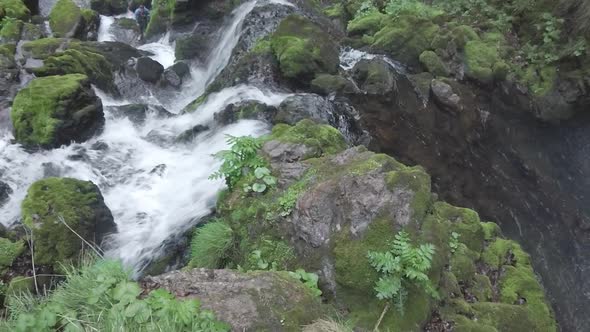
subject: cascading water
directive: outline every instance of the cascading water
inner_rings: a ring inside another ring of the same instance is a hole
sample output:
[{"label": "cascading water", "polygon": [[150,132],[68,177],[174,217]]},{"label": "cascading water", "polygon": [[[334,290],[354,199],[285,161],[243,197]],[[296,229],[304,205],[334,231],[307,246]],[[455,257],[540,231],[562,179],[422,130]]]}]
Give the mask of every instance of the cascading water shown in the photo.
[{"label": "cascading water", "polygon": [[[223,186],[223,181],[209,181],[208,176],[216,170],[220,162],[211,155],[227,147],[225,134],[260,136],[269,130],[263,122],[248,120],[220,128],[215,126],[199,135],[190,142],[163,144],[153,137],[175,137],[198,124],[212,124],[214,114],[230,104],[244,100],[257,100],[270,105],[277,105],[288,95],[275,93],[248,86],[237,86],[212,94],[195,112],[167,118],[149,114],[142,124],[132,123],[129,119],[115,116],[107,106],[129,104],[127,99],[116,100],[101,91],[96,90],[105,107],[106,124],[103,133],[86,142],[56,149],[29,154],[19,145],[9,143],[13,135],[6,130],[0,131],[0,175],[13,191],[8,201],[0,209],[0,222],[7,226],[19,221],[20,205],[30,184],[39,179],[49,176],[70,177],[92,181],[99,186],[118,226],[118,233],[112,237],[107,256],[119,258],[138,272],[151,259],[157,256],[165,240],[185,231],[210,212],[215,203],[216,194]],[[175,98],[164,103],[171,112],[177,113],[190,101],[202,93],[207,85],[227,64],[233,48],[239,39],[243,20],[257,2],[249,2],[236,9],[231,23],[225,27],[220,40],[204,68],[191,68],[192,79]],[[157,42],[143,46],[166,66],[174,63],[173,46],[164,38]],[[111,17],[102,16],[101,40],[113,40],[108,28],[115,20]]]}]

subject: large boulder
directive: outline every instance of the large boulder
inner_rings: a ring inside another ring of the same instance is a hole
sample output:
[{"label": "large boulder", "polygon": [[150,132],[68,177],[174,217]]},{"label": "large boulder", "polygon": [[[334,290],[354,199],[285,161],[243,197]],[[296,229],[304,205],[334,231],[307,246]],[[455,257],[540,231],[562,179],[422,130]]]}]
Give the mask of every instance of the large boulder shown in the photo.
[{"label": "large boulder", "polygon": [[43,265],[51,265],[58,267],[60,263],[75,263],[79,257],[81,249],[88,246],[86,242],[100,245],[105,235],[116,232],[116,227],[111,212],[105,204],[101,193],[97,186],[91,182],[68,178],[46,178],[32,184],[22,204],[22,216],[24,224],[32,229],[35,259],[35,263]]},{"label": "large boulder", "polygon": [[139,78],[147,82],[153,83],[157,82],[160,78],[164,70],[163,66],[158,62],[148,57],[142,57],[138,59],[137,58],[136,69]]},{"label": "large boulder", "polygon": [[182,85],[184,79],[188,74],[190,77],[190,68],[188,64],[184,62],[180,61],[175,63],[175,64],[164,70],[163,75],[163,82],[168,85],[178,88]]},{"label": "large boulder", "polygon": [[127,10],[127,1],[123,0],[90,0],[90,7],[94,10],[103,15],[112,16],[110,15],[124,14]]},{"label": "large boulder", "polygon": [[143,288],[149,290],[157,288],[162,288],[167,290],[179,299],[190,299],[195,298],[199,300],[203,308],[213,311],[218,319],[230,324],[233,331],[297,331],[302,326],[322,317],[325,312],[318,298],[313,296],[309,290],[303,283],[284,272],[265,272],[243,273],[231,270],[219,270],[194,269],[186,271],[175,271],[155,277],[147,277],[142,283]]},{"label": "large boulder", "polygon": [[23,20],[27,20],[30,16],[30,11],[24,3],[20,0],[3,0],[0,4],[0,20],[6,17],[18,19]]},{"label": "large boulder", "polygon": [[109,32],[114,35],[116,40],[128,44],[135,44],[139,40],[140,34],[139,26],[136,20],[131,18],[123,17],[121,18],[115,18],[115,21],[113,25],[111,25]]},{"label": "large boulder", "polygon": [[[481,222],[476,211],[455,207],[440,201],[431,192],[430,177],[421,166],[408,167],[386,155],[373,153],[362,147],[346,149],[343,139],[337,132],[331,136],[329,127],[303,121],[295,126],[277,125],[261,149],[279,183],[276,188],[261,195],[245,195],[240,189],[229,193],[218,203],[218,218],[230,225],[240,249],[229,254],[231,263],[246,267],[253,250],[265,261],[284,269],[300,267],[318,274],[325,301],[333,304],[362,330],[372,329],[379,319],[385,304],[377,298],[374,287],[380,276],[367,258],[368,251],[381,252],[387,251],[399,230],[406,230],[416,243],[431,243],[436,247],[428,277],[438,291],[438,297],[431,297],[422,289],[408,286],[404,314],[394,309],[384,312],[380,326],[382,330],[418,331],[435,322],[468,330],[495,331],[556,331],[556,323],[543,291],[530,264],[530,258],[515,242],[503,239],[496,224]],[[285,252],[293,252],[295,259],[284,260]],[[246,176],[236,187],[250,181]]]},{"label": "large boulder", "polygon": [[55,148],[73,141],[82,142],[91,137],[101,130],[105,121],[101,102],[92,89],[89,80],[85,75],[77,74],[72,74],[61,76],[51,76],[34,79],[28,86],[20,91],[15,98],[11,113],[16,141],[29,146],[39,146],[45,148]]},{"label": "large boulder", "polygon": [[75,32],[74,37],[80,39],[80,40],[95,41],[98,39],[98,31],[100,23],[100,17],[99,13],[93,10],[87,9],[81,9],[81,21]]},{"label": "large boulder", "polygon": [[392,92],[395,86],[396,77],[394,71],[390,65],[383,59],[376,58],[374,59],[363,59],[355,65],[352,71],[352,75],[360,89],[369,94],[378,95],[386,94]]},{"label": "large boulder", "polygon": [[338,50],[329,35],[318,26],[302,16],[294,15],[290,15],[282,21],[271,38],[271,47],[273,52],[278,60],[282,74],[287,78],[296,80],[298,82],[307,84],[318,74],[324,73],[333,74],[337,73],[339,66],[339,55]]},{"label": "large boulder", "polygon": [[57,37],[64,37],[66,38],[75,36],[76,31],[83,22],[82,12],[79,7],[75,4],[73,0],[58,0],[52,9],[49,18],[49,23],[54,36]]}]

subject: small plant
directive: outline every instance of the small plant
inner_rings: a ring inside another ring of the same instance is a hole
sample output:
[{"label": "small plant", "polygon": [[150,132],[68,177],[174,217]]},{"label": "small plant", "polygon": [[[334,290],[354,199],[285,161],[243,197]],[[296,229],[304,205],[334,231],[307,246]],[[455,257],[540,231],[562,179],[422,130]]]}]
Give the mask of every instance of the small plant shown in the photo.
[{"label": "small plant", "polygon": [[259,270],[266,270],[275,271],[277,270],[277,266],[276,262],[267,262],[262,256],[262,251],[260,250],[253,250],[249,257],[250,262],[254,263],[256,265]]},{"label": "small plant", "polygon": [[277,181],[275,177],[271,175],[270,170],[265,167],[259,167],[255,169],[254,174],[256,180],[252,183],[244,185],[244,192],[250,192],[252,191],[257,193],[261,193],[265,192],[267,188],[276,185]]},{"label": "small plant", "polygon": [[435,247],[431,244],[422,244],[418,246],[414,246],[411,241],[409,234],[404,231],[400,231],[395,237],[390,249],[385,252],[369,252],[367,255],[371,265],[380,273],[380,277],[375,286],[376,295],[379,299],[388,301],[376,326],[377,329],[391,302],[395,305],[398,311],[403,315],[405,300],[408,293],[407,290],[410,285],[418,287],[434,298],[439,297],[427,274],[431,267],[432,257],[435,251]]},{"label": "small plant", "polygon": [[250,136],[236,137],[228,135],[227,143],[231,145],[230,150],[223,150],[216,154],[216,157],[220,158],[223,162],[219,170],[211,175],[209,179],[224,179],[229,190],[232,191],[237,183],[243,176],[248,174],[252,171],[265,166],[265,160],[257,154],[261,147],[261,144],[259,140]]},{"label": "small plant", "polygon": [[378,8],[374,5],[373,1],[369,0],[365,0],[361,5],[355,14],[355,18],[358,18],[366,16],[376,12],[379,12]]},{"label": "small plant", "polygon": [[320,296],[322,293],[317,284],[318,282],[318,276],[314,273],[309,273],[302,269],[298,269],[294,272],[290,271],[289,275],[301,281],[311,290],[313,295],[316,296]]},{"label": "small plant", "polygon": [[430,18],[438,15],[442,13],[442,11],[436,9],[417,0],[389,0],[385,8],[385,13],[392,16],[396,17],[402,14],[409,14],[424,18]]},{"label": "small plant", "polygon": [[460,244],[459,240],[460,236],[461,235],[455,232],[452,232],[449,244],[451,252],[451,253],[455,253],[458,248],[459,248]]},{"label": "small plant", "polygon": [[218,268],[227,254],[227,252],[232,246],[234,242],[232,229],[226,224],[220,221],[214,221],[208,223],[201,227],[196,228],[191,243],[191,259],[189,263],[189,267],[208,268]]}]

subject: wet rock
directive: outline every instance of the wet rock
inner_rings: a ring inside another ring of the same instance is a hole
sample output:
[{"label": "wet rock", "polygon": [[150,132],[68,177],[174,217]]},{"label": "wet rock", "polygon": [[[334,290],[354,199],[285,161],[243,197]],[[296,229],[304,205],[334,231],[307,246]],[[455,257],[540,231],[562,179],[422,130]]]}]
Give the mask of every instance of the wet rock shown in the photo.
[{"label": "wet rock", "polygon": [[153,83],[157,82],[160,78],[164,70],[163,66],[158,62],[148,57],[142,57],[138,59],[135,68],[140,79],[149,82]]},{"label": "wet rock", "polygon": [[199,124],[185,131],[179,135],[176,139],[177,142],[182,142],[186,143],[191,141],[195,139],[198,135],[210,129],[209,128],[208,126],[202,125]]},{"label": "wet rock", "polygon": [[214,114],[214,120],[222,125],[227,125],[236,122],[241,119],[255,119],[271,123],[273,118],[277,111],[275,107],[266,105],[256,101],[245,101],[229,105],[222,111]]},{"label": "wet rock", "polygon": [[310,118],[320,123],[328,124],[333,118],[332,104],[328,100],[323,97],[313,94],[298,94],[287,98],[279,105],[277,114],[274,121],[293,125],[306,118]]},{"label": "wet rock", "polygon": [[210,43],[211,39],[210,40],[211,36],[203,34],[193,34],[186,36],[182,36],[176,39],[175,51],[175,55],[176,59],[181,60],[190,60],[195,59],[204,62],[207,58],[211,47]]},{"label": "wet rock", "polygon": [[[321,305],[319,299],[314,298],[304,284],[284,273],[278,272],[267,272],[243,273],[231,270],[216,270],[195,269],[186,271],[175,271],[158,276],[145,278],[142,284],[143,288],[149,290],[160,288],[166,289],[180,299],[198,298],[204,309],[212,310],[219,320],[229,323],[234,331],[254,331],[258,330],[281,331],[298,330],[303,325],[310,323],[324,314],[324,310]],[[297,311],[297,315],[292,314]]]},{"label": "wet rock", "polygon": [[162,176],[166,170],[167,168],[166,164],[160,164],[156,166],[150,171],[150,174],[155,174],[159,176]]},{"label": "wet rock", "polygon": [[114,24],[110,28],[109,32],[112,33],[116,40],[124,43],[133,45],[138,41],[140,36],[140,32],[139,27],[136,20],[129,18],[123,17],[125,18],[116,18]]},{"label": "wet rock", "polygon": [[10,102],[17,92],[20,73],[16,66],[14,59],[16,48],[14,45],[5,44],[0,46],[0,111],[0,123],[3,123],[4,118],[8,117],[7,112]]},{"label": "wet rock", "polygon": [[77,39],[88,41],[96,41],[98,37],[98,30],[100,23],[100,17],[99,13],[93,10],[85,9],[81,9],[81,20],[78,26],[74,35]]},{"label": "wet rock", "polygon": [[18,93],[14,101],[11,115],[16,141],[28,146],[38,146],[44,148],[53,148],[69,144],[73,141],[83,142],[102,130],[105,120],[101,102],[92,89],[86,76],[78,74],[72,74],[61,76],[52,76],[36,78],[25,88]]},{"label": "wet rock", "polygon": [[461,111],[463,107],[461,103],[460,97],[454,92],[452,87],[448,84],[441,80],[433,79],[431,82],[431,91],[435,101],[442,107],[449,110],[456,111]]},{"label": "wet rock", "polygon": [[[89,181],[84,181],[68,178],[57,178],[53,177],[37,181],[30,186],[22,205],[22,211],[23,223],[33,230],[33,240],[35,244],[35,260],[36,264],[59,266],[60,263],[67,264],[71,262],[76,262],[79,257],[83,245],[78,236],[99,246],[106,235],[116,232],[116,227],[111,212],[105,204],[102,194],[96,185]],[[52,209],[46,209],[49,205]]]},{"label": "wet rock", "polygon": [[376,59],[363,59],[356,64],[352,70],[352,75],[360,89],[369,94],[382,95],[392,92],[395,88],[395,75],[393,70],[389,64],[382,59],[374,58]]},{"label": "wet rock", "polygon": [[0,206],[4,205],[8,199],[9,197],[13,192],[13,191],[10,186],[6,183],[2,181],[0,181]]},{"label": "wet rock", "polygon": [[44,33],[43,32],[39,27],[39,26],[29,23],[25,23],[22,30],[20,39],[24,41],[40,39],[44,37]]},{"label": "wet rock", "polygon": [[174,115],[161,106],[157,105],[135,104],[128,104],[130,105],[114,106],[109,106],[107,109],[116,117],[126,117],[132,122],[137,125],[142,125],[145,121],[149,113],[153,113],[157,117],[166,118]]},{"label": "wet rock", "polygon": [[91,0],[90,5],[91,9],[95,10],[99,13],[103,15],[111,16],[125,13],[127,10],[127,1],[123,0]]},{"label": "wet rock", "polygon": [[311,87],[312,91],[320,94],[327,95],[334,93],[340,94],[353,93],[358,92],[358,89],[353,82],[339,75],[321,74],[314,78],[311,83]]},{"label": "wet rock", "polygon": [[109,149],[109,147],[107,143],[103,141],[98,141],[92,145],[91,148],[93,150],[101,151],[105,151]]},{"label": "wet rock", "polygon": [[177,72],[170,68],[167,68],[163,73],[162,79],[164,84],[165,84],[178,88],[181,86],[183,81],[181,76],[179,76]]}]

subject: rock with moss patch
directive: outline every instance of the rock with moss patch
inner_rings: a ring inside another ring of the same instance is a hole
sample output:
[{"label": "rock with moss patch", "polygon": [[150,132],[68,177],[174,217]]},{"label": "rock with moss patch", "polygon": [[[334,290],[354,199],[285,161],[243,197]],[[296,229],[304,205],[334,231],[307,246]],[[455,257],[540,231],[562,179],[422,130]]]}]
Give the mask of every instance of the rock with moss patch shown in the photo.
[{"label": "rock with moss patch", "polygon": [[505,52],[505,47],[506,41],[502,35],[494,33],[488,33],[480,40],[474,40],[468,41],[465,45],[465,74],[469,77],[481,83],[489,83],[496,79],[505,79],[507,72],[507,66],[503,59],[503,55]]},{"label": "rock with moss patch", "polygon": [[435,52],[429,50],[425,51],[420,55],[419,60],[426,70],[436,76],[448,76],[450,73],[449,69],[446,65]]},{"label": "rock with moss patch", "polygon": [[276,107],[267,105],[253,100],[249,100],[229,105],[221,111],[214,114],[214,118],[219,124],[226,125],[234,123],[242,119],[254,119],[264,121],[268,123],[271,123],[277,111]]},{"label": "rock with moss patch", "polygon": [[51,56],[44,60],[43,66],[33,69],[34,74],[39,77],[56,75],[77,74],[83,74],[87,76],[91,82],[100,88],[107,91],[115,91],[116,89],[113,83],[112,67],[103,55],[89,51],[72,49],[68,49],[63,52]]},{"label": "rock with moss patch", "polygon": [[0,33],[0,43],[10,43],[15,44],[20,40],[21,32],[23,27],[23,23],[21,20],[11,19],[4,19],[1,26]]},{"label": "rock with moss patch", "polygon": [[57,37],[73,37],[80,24],[83,24],[83,17],[80,8],[75,4],[73,0],[58,0],[52,9],[49,15],[49,23],[54,36]]},{"label": "rock with moss patch", "polygon": [[206,60],[210,47],[210,40],[209,36],[194,34],[183,36],[176,39],[175,49],[175,53],[176,59],[181,60],[185,60],[196,59],[202,62]]},{"label": "rock with moss patch", "polygon": [[176,0],[154,0],[152,3],[152,7],[150,13],[150,20],[146,28],[145,35],[148,38],[157,34],[165,32],[168,27],[171,23],[174,15],[174,11],[176,3]]},{"label": "rock with moss patch", "polygon": [[68,144],[72,141],[82,142],[88,139],[101,130],[105,121],[101,102],[92,89],[89,80],[85,75],[77,74],[72,74],[61,76],[51,76],[34,79],[29,85],[18,93],[14,101],[11,114],[16,141],[29,146],[38,146],[44,148],[52,148]]},{"label": "rock with moss patch", "polygon": [[76,29],[74,37],[83,40],[92,41],[96,41],[98,37],[98,30],[100,23],[100,17],[99,13],[93,10],[87,9],[81,9],[81,19],[80,23]]},{"label": "rock with moss patch", "polygon": [[337,72],[339,64],[338,50],[328,35],[317,26],[305,18],[297,15],[291,15],[282,21],[277,29],[271,38],[271,47],[273,52],[278,60],[282,74],[289,79],[293,79],[301,83],[307,83],[313,79],[317,74],[324,73],[333,74]]},{"label": "rock with moss patch", "polygon": [[358,91],[358,90],[353,82],[339,75],[321,74],[314,78],[311,82],[311,87],[312,91],[320,94],[327,95],[334,93],[338,94],[343,93],[341,94],[354,93]]},{"label": "rock with moss patch", "polygon": [[359,16],[355,18],[348,23],[347,30],[349,34],[353,36],[358,35],[360,36],[365,35],[373,35],[377,32],[381,30],[387,21],[389,17],[382,13],[376,11],[363,16]]},{"label": "rock with moss patch", "polygon": [[69,178],[46,178],[32,184],[22,204],[22,217],[25,225],[33,230],[35,260],[37,264],[59,266],[59,263],[75,263],[79,257],[81,249],[87,246],[82,240],[100,245],[105,235],[116,232],[116,225],[113,220],[113,216],[106,205],[98,187],[90,181],[85,181]]},{"label": "rock with moss patch", "polygon": [[4,237],[0,237],[0,273],[6,268],[11,266],[13,262],[16,258],[22,254],[25,248],[23,241],[18,241],[14,242]]},{"label": "rock with moss patch", "polygon": [[0,21],[4,17],[13,18],[23,20],[27,20],[30,16],[30,11],[24,3],[20,0],[2,0],[0,3]]},{"label": "rock with moss patch", "polygon": [[309,324],[326,313],[327,308],[322,305],[319,298],[315,297],[303,283],[283,272],[258,272],[242,273],[230,270],[216,270],[195,269],[187,271],[175,271],[159,276],[146,278],[141,285],[146,289],[163,288],[180,298],[196,298],[200,300],[202,307],[213,311],[219,320],[229,323],[234,331],[298,331],[302,325]]},{"label": "rock with moss patch", "polygon": [[412,66],[419,66],[419,57],[421,53],[429,48],[435,35],[439,31],[439,27],[430,20],[409,15],[401,15],[395,19],[387,21],[386,25],[374,35],[374,40],[372,44],[372,48],[390,53],[395,59]]},{"label": "rock with moss patch", "polygon": [[382,59],[374,58],[376,59],[364,59],[358,62],[354,67],[352,71],[352,75],[360,89],[368,93],[368,94],[381,95],[392,92],[395,86],[396,75],[390,65]]},{"label": "rock with moss patch", "polygon": [[329,124],[334,123],[334,111],[330,101],[323,97],[312,94],[298,94],[287,97],[279,106],[277,114],[274,118],[274,123],[285,123],[293,125],[304,119],[311,119],[318,123]]}]

